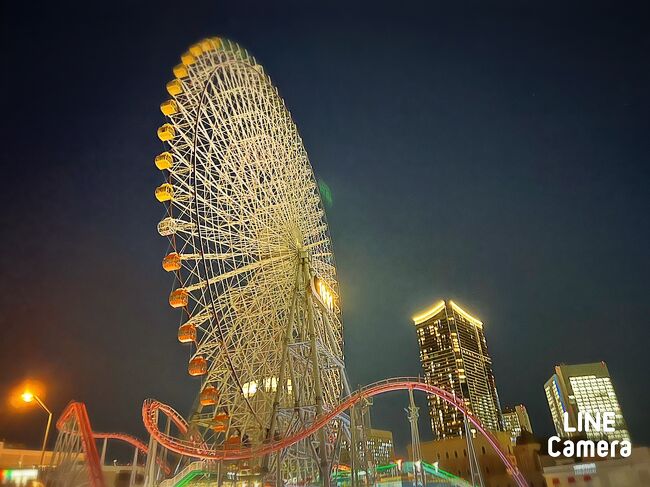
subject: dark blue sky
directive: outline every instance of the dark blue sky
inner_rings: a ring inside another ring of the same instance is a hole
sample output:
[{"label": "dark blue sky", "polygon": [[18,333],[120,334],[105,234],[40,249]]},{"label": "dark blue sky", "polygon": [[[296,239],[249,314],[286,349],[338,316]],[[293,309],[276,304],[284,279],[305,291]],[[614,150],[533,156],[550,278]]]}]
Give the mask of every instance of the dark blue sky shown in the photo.
[{"label": "dark blue sky", "polygon": [[[329,2],[325,8],[307,8],[298,2],[273,6],[244,2],[157,2],[146,5],[53,2],[40,8],[31,2],[3,2],[2,161],[3,250],[0,256],[0,394],[24,377],[42,378],[49,386],[47,400],[58,413],[72,397],[86,402],[97,430],[120,430],[144,436],[139,410],[143,399],[153,396],[187,411],[199,384],[185,374],[188,350],[176,342],[177,314],[165,304],[172,282],[159,266],[167,245],[154,228],[164,211],[152,195],[161,178],[152,161],[161,148],[154,131],[164,120],[158,109],[178,56],[193,42],[210,34],[230,37],[249,49],[266,68],[294,116],[316,172],[332,189],[334,204],[328,211],[343,293],[347,367],[354,384],[420,372],[416,340],[410,316],[443,296],[455,299],[484,321],[502,405],[522,402],[528,407],[536,433],[549,434],[552,427],[542,388],[556,362],[607,361],[634,441],[650,444],[648,356],[650,301],[648,297],[650,268],[648,208],[650,46],[649,9],[633,3],[553,2],[523,8],[519,2],[468,4],[453,8],[432,2],[379,2],[351,8]],[[38,445],[42,417],[35,411],[20,414],[0,405],[0,438]],[[395,430],[400,446],[408,440],[404,394],[376,400],[374,424]]]}]

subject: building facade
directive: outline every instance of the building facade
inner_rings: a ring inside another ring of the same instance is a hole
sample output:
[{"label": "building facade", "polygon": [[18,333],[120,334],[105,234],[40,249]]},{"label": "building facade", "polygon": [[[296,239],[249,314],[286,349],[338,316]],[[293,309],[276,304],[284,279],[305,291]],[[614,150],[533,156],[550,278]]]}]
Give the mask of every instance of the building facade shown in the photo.
[{"label": "building facade", "polygon": [[[553,422],[558,436],[565,438],[586,434],[587,438],[591,440],[630,440],[629,433],[606,364],[602,362],[573,365],[559,365],[555,367],[555,374],[546,382],[544,387]],[[614,432],[588,431],[584,433],[567,433],[564,428],[563,417],[564,412],[568,413],[568,419],[569,425],[575,428],[578,422],[578,413],[602,414],[606,412],[613,412],[615,416]]]},{"label": "building facade", "polygon": [[394,452],[393,435],[391,431],[375,429],[373,428],[367,432],[367,448],[373,459],[374,465],[379,466],[386,465],[393,462],[395,458]]},{"label": "building facade", "polygon": [[637,487],[650,485],[650,448],[646,447],[633,448],[630,458],[618,458],[602,459],[598,461],[583,461],[576,463],[563,463],[543,467],[543,473],[546,487]]},{"label": "building facade", "polygon": [[[393,437],[392,431],[382,430],[368,427],[366,430],[366,444],[359,442],[357,451],[359,456],[359,460],[363,462],[367,451],[369,457],[369,464],[376,466],[382,466],[391,463],[395,460]],[[345,439],[342,444],[340,462],[347,465],[350,465],[350,453],[348,443]]]},{"label": "building facade", "polygon": [[[437,465],[444,470],[467,481],[472,479],[466,438],[457,436],[439,440],[425,441],[420,443],[421,459],[430,464]],[[480,465],[484,487],[506,486],[515,487],[515,484],[508,473],[502,461],[484,437],[477,435],[472,440],[473,447]],[[512,443],[507,432],[497,432],[496,437],[502,451],[506,452],[511,462],[516,463]],[[412,445],[408,444],[407,449],[408,458],[412,457]]]},{"label": "building facade", "polygon": [[503,409],[502,413],[504,429],[505,430],[510,432],[513,439],[514,440],[521,435],[522,431],[526,431],[529,433],[533,433],[529,417],[526,409],[524,405],[520,404],[513,407],[507,407]]},{"label": "building facade", "polygon": [[[540,459],[541,442],[528,433],[524,432],[515,444],[513,443],[510,434],[506,431],[493,433],[501,449],[508,457],[510,462],[518,468],[530,487],[545,487],[546,483],[543,476],[543,469]],[[467,484],[458,483],[457,485],[470,485],[472,477],[468,455],[467,438],[454,437],[442,440],[424,441],[420,443],[420,448],[422,460],[431,464],[436,464],[442,469],[465,480]],[[482,435],[474,435],[472,443],[480,468],[483,487],[516,487],[516,481],[513,479],[495,450]],[[409,444],[407,448],[407,458],[411,458],[413,445]]]},{"label": "building facade", "polygon": [[[492,368],[492,362],[488,352],[482,322],[465,311],[451,300],[444,300],[412,318],[417,332],[421,361],[425,382],[451,392],[464,401],[473,415],[477,417],[486,428],[497,431],[503,429],[501,411]],[[463,414],[436,396],[429,396],[428,401],[433,433],[436,439],[465,436]]]}]

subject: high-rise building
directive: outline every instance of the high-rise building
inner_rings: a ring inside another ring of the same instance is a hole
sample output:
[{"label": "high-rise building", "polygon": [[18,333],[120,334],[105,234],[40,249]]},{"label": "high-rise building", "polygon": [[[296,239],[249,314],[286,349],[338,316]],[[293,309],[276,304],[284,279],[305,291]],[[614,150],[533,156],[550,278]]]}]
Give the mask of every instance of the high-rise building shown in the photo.
[{"label": "high-rise building", "polygon": [[577,432],[571,433],[565,431],[563,421],[563,413],[568,413],[568,422],[571,427],[577,427],[578,413],[602,414],[606,412],[611,412],[615,414],[614,432],[586,431],[587,438],[593,440],[605,439],[610,440],[629,440],[629,433],[606,364],[602,362],[584,364],[555,366],[555,374],[546,382],[544,388],[557,435],[564,438],[586,434]]},{"label": "high-rise building", "polygon": [[368,431],[367,436],[367,447],[373,459],[374,465],[381,466],[391,463],[395,458],[394,451],[393,436],[391,431],[375,429],[373,428]]},{"label": "high-rise building", "polygon": [[[369,428],[365,431],[366,436],[365,447],[360,440],[357,447],[357,452],[359,460],[363,462],[367,451],[369,456],[368,460],[371,465],[378,466],[386,465],[390,463],[395,459],[393,436],[392,431]],[[347,440],[343,440],[341,453],[340,462],[344,464],[349,464],[351,459]]]},{"label": "high-rise building", "polygon": [[[465,311],[451,300],[443,300],[413,318],[417,333],[421,360],[425,382],[451,392],[464,401],[473,415],[477,417],[486,428],[493,430],[502,430],[502,420],[500,406],[492,368],[492,362],[488,352],[482,322]],[[436,396],[429,396],[428,401],[433,433],[436,439],[460,436],[465,435],[463,414]]]},{"label": "high-rise building", "polygon": [[505,407],[502,412],[504,429],[510,432],[513,440],[519,437],[523,431],[527,431],[528,433],[532,433],[532,428],[527,411],[524,405],[520,404],[513,407]]}]

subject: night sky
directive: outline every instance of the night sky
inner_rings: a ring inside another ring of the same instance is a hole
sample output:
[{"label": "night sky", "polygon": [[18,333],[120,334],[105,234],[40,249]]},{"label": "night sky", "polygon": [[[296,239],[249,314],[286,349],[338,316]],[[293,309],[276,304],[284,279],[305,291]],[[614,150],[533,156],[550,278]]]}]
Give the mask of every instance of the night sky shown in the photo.
[{"label": "night sky", "polygon": [[[347,369],[353,385],[420,372],[416,335],[410,317],[440,298],[450,297],[483,320],[502,405],[525,403],[537,434],[550,435],[552,426],[542,387],[555,364],[604,360],[608,363],[634,443],[650,444],[648,357],[650,303],[649,294],[650,17],[648,8],[633,3],[543,2],[544,7],[523,7],[521,2],[468,4],[452,8],[433,3],[379,2],[352,8],[332,4],[314,10],[296,3],[178,2],[132,6],[128,3],[2,2],[2,251],[0,255],[0,438],[38,447],[45,418],[38,410],[16,411],[3,399],[25,378],[37,378],[47,385],[46,401],[57,415],[71,398],[86,402],[95,430],[130,432],[144,438],[140,409],[144,398],[155,397],[187,413],[199,384],[185,373],[189,350],[176,341],[179,314],[166,303],[173,280],[159,266],[168,244],[155,230],[165,211],[152,194],[162,179],[152,160],[162,149],[155,130],[164,120],[158,108],[180,54],[201,37],[219,35],[240,42],[263,64],[292,112],[318,177],[330,186],[334,200],[328,211],[342,289]],[[373,424],[393,430],[400,448],[409,440],[405,393],[375,400]],[[431,437],[430,426],[423,420],[423,438]]]}]

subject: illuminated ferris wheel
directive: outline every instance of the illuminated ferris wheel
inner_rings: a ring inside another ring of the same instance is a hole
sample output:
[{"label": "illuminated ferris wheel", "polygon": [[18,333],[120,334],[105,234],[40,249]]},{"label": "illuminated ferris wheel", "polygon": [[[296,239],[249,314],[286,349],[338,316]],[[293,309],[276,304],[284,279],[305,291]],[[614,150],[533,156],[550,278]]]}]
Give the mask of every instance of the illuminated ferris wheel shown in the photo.
[{"label": "illuminated ferris wheel", "polygon": [[[169,121],[159,128],[158,137],[168,146],[154,161],[167,180],[155,190],[156,199],[165,203],[167,215],[158,225],[158,232],[170,240],[170,250],[163,260],[163,269],[175,275],[175,285],[168,304],[183,311],[177,339],[190,347],[188,374],[202,378],[189,423],[210,448],[248,448],[302,431],[317,416],[332,409],[339,401],[346,385],[342,346],[342,330],[338,282],[326,217],[312,168],[291,115],[260,64],[240,46],[226,39],[209,38],[191,46],[173,70],[175,78],[166,85],[171,98],[160,106]],[[260,460],[250,467],[263,473],[273,469],[286,478],[316,478],[321,467],[331,460],[341,426],[334,424],[286,451]]]}]

